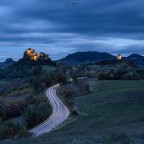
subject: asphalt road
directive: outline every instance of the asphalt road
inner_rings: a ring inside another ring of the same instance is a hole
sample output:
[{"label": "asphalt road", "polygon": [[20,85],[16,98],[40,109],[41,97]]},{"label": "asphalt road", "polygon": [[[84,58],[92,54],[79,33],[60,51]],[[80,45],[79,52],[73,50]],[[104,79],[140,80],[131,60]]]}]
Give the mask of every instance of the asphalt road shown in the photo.
[{"label": "asphalt road", "polygon": [[46,121],[35,128],[29,131],[34,135],[32,136],[38,136],[51,131],[52,130],[57,126],[63,122],[65,121],[69,114],[69,110],[68,109],[61,101],[57,96],[56,93],[56,91],[59,86],[59,84],[58,84],[54,86],[53,86],[47,90],[46,94],[51,104],[53,109],[53,113],[47,121],[46,119]]}]

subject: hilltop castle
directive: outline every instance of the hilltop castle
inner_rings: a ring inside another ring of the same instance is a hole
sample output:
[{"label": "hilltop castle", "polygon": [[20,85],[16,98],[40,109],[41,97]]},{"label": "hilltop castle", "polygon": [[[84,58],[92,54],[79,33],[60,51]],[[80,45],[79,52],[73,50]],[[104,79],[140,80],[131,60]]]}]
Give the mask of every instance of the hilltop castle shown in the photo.
[{"label": "hilltop castle", "polygon": [[36,61],[41,58],[47,60],[48,59],[48,55],[47,55],[42,52],[38,54],[36,51],[31,48],[28,48],[25,53],[25,56],[29,57],[30,59]]},{"label": "hilltop castle", "polygon": [[118,54],[117,58],[118,60],[122,60],[122,55],[120,54]]}]

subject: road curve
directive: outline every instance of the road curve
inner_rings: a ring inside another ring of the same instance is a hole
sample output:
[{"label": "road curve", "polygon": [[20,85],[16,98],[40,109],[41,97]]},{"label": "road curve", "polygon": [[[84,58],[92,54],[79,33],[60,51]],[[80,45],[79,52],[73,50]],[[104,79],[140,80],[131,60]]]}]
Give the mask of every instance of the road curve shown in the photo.
[{"label": "road curve", "polygon": [[55,85],[51,87],[47,90],[46,94],[52,106],[53,110],[53,112],[49,119],[45,121],[45,122],[34,128],[30,130],[30,134],[31,132],[33,136],[38,136],[45,133],[50,131],[60,124],[65,121],[69,114],[69,110],[68,109],[61,101],[57,96],[56,93],[56,91],[59,86],[59,84]]}]

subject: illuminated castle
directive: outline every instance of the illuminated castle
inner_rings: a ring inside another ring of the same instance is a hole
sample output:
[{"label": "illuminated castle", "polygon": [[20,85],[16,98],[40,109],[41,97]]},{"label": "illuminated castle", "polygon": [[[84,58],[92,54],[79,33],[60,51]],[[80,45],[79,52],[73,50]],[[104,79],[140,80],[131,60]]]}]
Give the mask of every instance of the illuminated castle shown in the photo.
[{"label": "illuminated castle", "polygon": [[42,52],[39,54],[34,50],[31,48],[30,48],[26,50],[25,55],[29,57],[30,59],[35,61],[39,59],[40,58],[48,59],[48,55],[47,55]]},{"label": "illuminated castle", "polygon": [[117,58],[118,60],[122,60],[122,55],[120,54],[118,54]]}]

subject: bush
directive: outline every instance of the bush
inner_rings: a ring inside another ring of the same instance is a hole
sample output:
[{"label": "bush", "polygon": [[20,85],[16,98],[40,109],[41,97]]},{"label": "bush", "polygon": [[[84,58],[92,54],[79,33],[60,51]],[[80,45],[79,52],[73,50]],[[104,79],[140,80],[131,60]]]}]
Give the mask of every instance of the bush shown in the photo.
[{"label": "bush", "polygon": [[139,76],[141,75],[135,72],[130,72],[125,74],[121,77],[121,79],[126,80],[138,80],[142,77]]},{"label": "bush", "polygon": [[111,74],[105,73],[102,73],[98,74],[98,80],[111,80],[112,79],[110,75]]},{"label": "bush", "polygon": [[60,71],[55,71],[55,72],[52,77],[53,77],[54,82],[57,83],[65,84],[67,81],[67,79],[65,73]]},{"label": "bush", "polygon": [[50,116],[51,112],[51,107],[49,103],[48,102],[44,102],[46,103],[42,103],[37,105],[32,105],[28,106],[28,107],[25,114],[24,113],[24,117],[26,122],[27,129],[28,127],[29,129],[39,124],[45,120]]},{"label": "bush", "polygon": [[40,66],[38,66],[34,68],[32,74],[33,72],[33,76],[38,76],[42,74],[42,67]]},{"label": "bush", "polygon": [[25,110],[27,105],[27,101],[25,100],[7,100],[5,103],[5,105],[3,104],[0,105],[1,110],[0,112],[0,116],[2,121],[7,120],[11,118],[19,116],[23,113],[24,113]]},{"label": "bush", "polygon": [[2,123],[4,124],[0,125],[0,140],[11,138],[26,137],[30,134],[29,133],[27,129],[23,126],[23,127],[12,122],[8,122],[6,123]]}]

